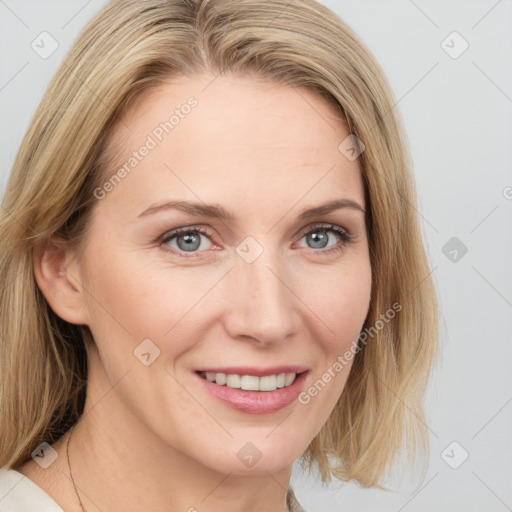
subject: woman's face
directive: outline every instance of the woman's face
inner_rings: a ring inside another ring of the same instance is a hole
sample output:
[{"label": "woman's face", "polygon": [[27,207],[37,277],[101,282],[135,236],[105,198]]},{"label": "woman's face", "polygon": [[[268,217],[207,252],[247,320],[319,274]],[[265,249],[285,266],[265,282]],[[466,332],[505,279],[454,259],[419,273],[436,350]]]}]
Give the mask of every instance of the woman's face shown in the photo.
[{"label": "woman's face", "polygon": [[[75,274],[83,287],[83,321],[90,327],[98,352],[92,351],[89,387],[101,382],[110,382],[109,412],[112,424],[141,434],[150,433],[170,453],[174,449],[214,470],[239,474],[274,472],[293,464],[327,420],[344,387],[352,361],[339,362],[347,350],[353,348],[370,306],[371,270],[364,216],[364,188],[357,160],[348,159],[337,147],[350,135],[332,107],[311,91],[233,77],[202,76],[171,81],[139,100],[118,124],[113,141],[116,156],[103,186],[95,191],[97,202]],[[338,209],[303,213],[340,200]],[[302,374],[289,384],[295,372]],[[238,384],[251,390],[233,389]]]}]

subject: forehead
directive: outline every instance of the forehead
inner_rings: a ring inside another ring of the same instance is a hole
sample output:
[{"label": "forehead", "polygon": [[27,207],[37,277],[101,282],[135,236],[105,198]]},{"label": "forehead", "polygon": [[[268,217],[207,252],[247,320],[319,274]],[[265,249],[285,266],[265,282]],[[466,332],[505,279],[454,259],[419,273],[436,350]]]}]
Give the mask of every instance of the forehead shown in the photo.
[{"label": "forehead", "polygon": [[110,147],[115,157],[107,171],[107,178],[124,166],[127,174],[111,195],[130,197],[132,202],[137,202],[136,197],[152,200],[166,191],[171,195],[209,202],[225,201],[239,197],[263,202],[278,199],[284,194],[298,202],[306,193],[311,200],[337,198],[344,192],[364,205],[364,193],[358,162],[347,159],[337,146],[349,135],[346,124],[335,107],[310,89],[291,87],[248,77],[200,75],[192,77],[178,77],[158,86],[140,97],[123,116],[115,129]]}]

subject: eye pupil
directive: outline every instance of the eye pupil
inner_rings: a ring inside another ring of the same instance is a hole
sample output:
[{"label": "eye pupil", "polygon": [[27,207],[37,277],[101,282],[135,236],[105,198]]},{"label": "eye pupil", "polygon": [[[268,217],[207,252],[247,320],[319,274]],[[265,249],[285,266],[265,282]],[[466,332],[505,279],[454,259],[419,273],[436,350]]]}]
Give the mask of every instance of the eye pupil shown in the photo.
[{"label": "eye pupil", "polygon": [[[313,240],[314,248],[321,248],[325,247],[328,241],[328,236],[326,235],[326,231],[321,229],[318,229],[318,230],[310,234],[311,239]],[[319,245],[315,244],[319,243]]]},{"label": "eye pupil", "polygon": [[[188,251],[193,251],[198,249],[200,245],[200,238],[198,234],[193,233],[189,233],[177,237],[177,244],[181,250]],[[185,240],[185,245],[181,247],[180,240]]]}]

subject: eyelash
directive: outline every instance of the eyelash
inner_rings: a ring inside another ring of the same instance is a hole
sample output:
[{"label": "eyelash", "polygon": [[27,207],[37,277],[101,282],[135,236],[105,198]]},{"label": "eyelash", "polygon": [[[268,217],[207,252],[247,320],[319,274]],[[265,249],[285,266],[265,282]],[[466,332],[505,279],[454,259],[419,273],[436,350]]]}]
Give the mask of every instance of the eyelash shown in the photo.
[{"label": "eyelash", "polygon": [[[353,242],[354,236],[352,235],[346,230],[334,224],[316,224],[301,232],[299,239],[300,240],[306,236],[317,231],[331,231],[336,233],[341,238],[341,242],[334,246],[328,249],[313,250],[314,252],[325,253],[332,253],[344,250],[346,246]],[[167,243],[176,237],[181,234],[202,234],[211,239],[211,234],[201,227],[191,226],[189,227],[179,228],[163,235],[160,242],[163,245]],[[180,257],[193,258],[199,252],[190,252],[190,256],[184,251],[179,252],[174,249],[163,249],[173,253]]]}]

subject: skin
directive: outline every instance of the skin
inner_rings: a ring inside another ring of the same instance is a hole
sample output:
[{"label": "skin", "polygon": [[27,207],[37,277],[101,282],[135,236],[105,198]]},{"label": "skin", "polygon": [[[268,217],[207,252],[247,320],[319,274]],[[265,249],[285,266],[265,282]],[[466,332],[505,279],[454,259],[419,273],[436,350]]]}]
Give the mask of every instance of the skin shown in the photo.
[{"label": "skin", "polygon": [[[351,365],[347,365],[306,406],[296,401],[278,412],[255,415],[231,410],[205,391],[193,372],[202,366],[302,364],[308,368],[305,391],[355,342],[370,308],[371,268],[363,212],[348,207],[300,221],[301,211],[341,198],[351,199],[365,209],[363,184],[358,161],[349,161],[337,148],[350,133],[331,105],[313,92],[242,77],[204,75],[174,79],[139,99],[117,127],[111,144],[118,152],[112,175],[171,112],[193,95],[199,104],[110,192],[95,205],[92,220],[80,251],[54,243],[34,256],[36,280],[55,313],[69,322],[88,325],[95,339],[88,347],[89,375],[86,409],[71,437],[70,454],[73,476],[87,511],[135,510],[218,511],[283,511],[292,467],[327,420],[344,387]],[[18,468],[48,493],[65,511],[81,511],[66,465],[66,435],[53,445],[60,457],[44,471],[32,460]],[[193,216],[173,209],[138,218],[150,205],[172,199],[217,203],[235,214],[235,221]],[[183,239],[161,243],[162,236],[178,227],[206,228],[199,250],[185,253]],[[354,237],[348,245],[332,230],[325,248],[303,233],[315,223],[340,225]],[[160,348],[160,356],[148,367],[133,356],[137,346],[147,337]],[[248,264],[235,250],[250,235],[263,247],[263,254]],[[250,440],[263,455],[251,469],[243,465],[236,454]],[[342,250],[326,252],[338,245]]]}]

